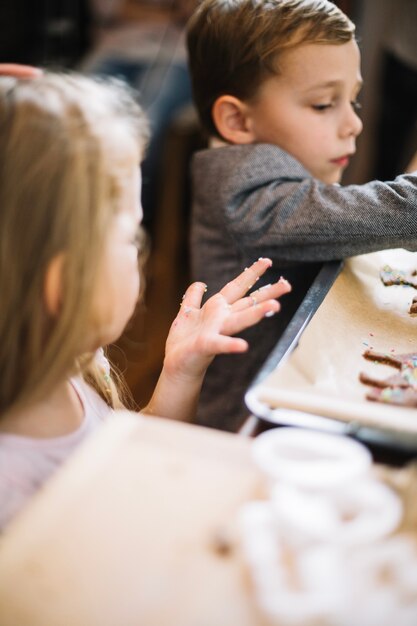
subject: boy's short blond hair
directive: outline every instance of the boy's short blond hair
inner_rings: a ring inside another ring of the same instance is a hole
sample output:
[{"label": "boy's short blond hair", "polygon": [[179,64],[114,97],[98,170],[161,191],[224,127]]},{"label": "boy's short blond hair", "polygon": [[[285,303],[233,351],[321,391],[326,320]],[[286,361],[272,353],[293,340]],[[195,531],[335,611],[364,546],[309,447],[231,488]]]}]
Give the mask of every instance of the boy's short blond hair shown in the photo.
[{"label": "boy's short blond hair", "polygon": [[290,48],[309,43],[326,44],[344,44],[354,37],[355,26],[339,8],[328,0],[204,0],[189,21],[187,29],[187,42],[194,97],[202,125],[210,135],[220,136],[213,122],[212,109],[214,102],[222,95],[231,95],[250,102],[265,79],[280,72],[280,54]]}]

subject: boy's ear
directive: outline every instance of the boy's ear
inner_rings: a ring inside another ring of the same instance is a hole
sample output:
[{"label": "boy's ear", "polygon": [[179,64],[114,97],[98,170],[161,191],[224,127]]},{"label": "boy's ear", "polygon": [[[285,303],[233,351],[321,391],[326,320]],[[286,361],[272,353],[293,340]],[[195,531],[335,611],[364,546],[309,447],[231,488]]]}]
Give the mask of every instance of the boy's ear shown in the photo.
[{"label": "boy's ear", "polygon": [[52,258],[48,265],[45,273],[44,286],[44,301],[46,309],[51,316],[52,317],[57,317],[60,311],[62,302],[62,279],[64,259],[64,254],[61,253]]},{"label": "boy's ear", "polygon": [[212,110],[212,117],[217,130],[223,139],[232,144],[246,144],[253,143],[255,138],[248,122],[248,106],[242,101],[234,96],[226,95],[218,97],[213,105]]}]

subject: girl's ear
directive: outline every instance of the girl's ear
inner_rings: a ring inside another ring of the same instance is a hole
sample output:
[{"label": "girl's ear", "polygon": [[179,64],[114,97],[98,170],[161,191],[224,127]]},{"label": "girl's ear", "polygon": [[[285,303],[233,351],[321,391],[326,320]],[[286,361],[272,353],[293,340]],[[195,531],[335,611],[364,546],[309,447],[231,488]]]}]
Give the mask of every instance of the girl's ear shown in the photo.
[{"label": "girl's ear", "polygon": [[44,282],[44,300],[47,311],[53,317],[57,317],[60,311],[62,302],[62,279],[64,258],[64,254],[61,253],[52,258],[52,259],[49,263],[46,270]]},{"label": "girl's ear", "polygon": [[249,144],[254,142],[255,138],[253,133],[250,129],[248,114],[249,113],[247,105],[239,99],[233,96],[227,95],[223,95],[218,98],[213,105],[212,110],[212,115],[214,123],[221,137],[226,141],[233,144]]}]

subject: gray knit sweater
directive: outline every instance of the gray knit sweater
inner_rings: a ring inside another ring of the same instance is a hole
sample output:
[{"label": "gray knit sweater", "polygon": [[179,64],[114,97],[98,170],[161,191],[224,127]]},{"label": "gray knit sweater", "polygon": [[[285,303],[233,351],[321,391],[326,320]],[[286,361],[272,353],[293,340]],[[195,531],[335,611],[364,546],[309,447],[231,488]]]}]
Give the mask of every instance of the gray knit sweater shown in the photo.
[{"label": "gray knit sweater", "polygon": [[191,237],[192,279],[207,282],[208,297],[260,256],[270,257],[275,264],[260,284],[273,281],[283,274],[293,284],[293,292],[281,300],[282,312],[240,335],[249,341],[251,348],[247,354],[217,357],[208,370],[201,395],[197,419],[198,423],[228,430],[236,430],[248,412],[243,403],[244,392],[279,338],[305,294],[322,262],[394,247],[417,250],[417,173],[400,177],[389,183],[375,181],[362,185],[341,186],[324,184],[313,178],[299,162],[279,148],[268,144],[216,147],[196,153],[193,160],[193,207]]}]

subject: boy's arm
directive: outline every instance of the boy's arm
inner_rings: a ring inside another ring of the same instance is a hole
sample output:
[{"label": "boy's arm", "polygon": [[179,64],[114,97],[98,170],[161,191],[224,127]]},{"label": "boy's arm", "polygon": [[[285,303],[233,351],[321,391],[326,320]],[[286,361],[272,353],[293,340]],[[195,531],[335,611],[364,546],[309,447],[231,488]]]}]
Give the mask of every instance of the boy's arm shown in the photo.
[{"label": "boy's arm", "polygon": [[[237,247],[249,254],[265,254],[276,262],[310,262],[331,260],[393,247],[407,247],[417,250],[417,172],[386,183],[375,181],[362,185],[341,186],[324,184],[313,178],[297,161],[275,146],[262,144],[235,148],[221,154],[221,150],[213,150],[214,165],[199,171],[205,160],[193,164],[197,179],[195,184],[197,201],[203,208],[210,194],[214,195],[212,208],[221,212],[225,230],[235,242]],[[203,233],[210,216],[205,217],[202,210],[196,225]],[[199,182],[204,180],[203,191],[199,190]],[[226,170],[226,181],[221,169]]]},{"label": "boy's arm", "polygon": [[203,283],[195,283],[189,287],[185,295],[179,312],[172,325],[166,344],[166,352],[163,369],[154,393],[148,405],[142,412],[185,421],[191,420],[194,416],[201,386],[207,368],[216,354],[245,352],[249,347],[245,340],[231,336],[257,323],[266,316],[271,316],[279,310],[279,304],[275,299],[291,290],[289,284],[282,279],[276,283],[254,291],[250,295],[245,297],[246,292],[255,284],[258,279],[271,265],[270,259],[260,259],[201,306],[201,303],[206,287]]}]

